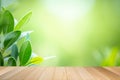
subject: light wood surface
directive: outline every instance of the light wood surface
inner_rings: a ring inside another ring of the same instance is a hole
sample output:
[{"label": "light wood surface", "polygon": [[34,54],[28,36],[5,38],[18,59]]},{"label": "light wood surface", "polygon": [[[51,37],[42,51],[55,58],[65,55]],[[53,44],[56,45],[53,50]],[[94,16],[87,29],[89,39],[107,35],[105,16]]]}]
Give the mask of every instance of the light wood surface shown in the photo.
[{"label": "light wood surface", "polygon": [[120,80],[120,67],[0,67],[0,80]]}]

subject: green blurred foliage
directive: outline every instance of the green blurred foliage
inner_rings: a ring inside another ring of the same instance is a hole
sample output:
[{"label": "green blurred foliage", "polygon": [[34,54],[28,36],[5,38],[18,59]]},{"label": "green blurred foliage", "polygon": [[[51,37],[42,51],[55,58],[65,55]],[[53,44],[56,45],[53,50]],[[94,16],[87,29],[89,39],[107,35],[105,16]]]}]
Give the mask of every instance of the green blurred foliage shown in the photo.
[{"label": "green blurred foliage", "polygon": [[[8,7],[14,14],[17,20],[22,16],[20,15],[25,13],[23,12],[28,12],[25,10],[29,10],[29,9],[33,11],[33,15],[31,20],[30,20],[29,24],[28,24],[24,26],[29,26],[22,30],[26,31],[28,28],[34,31],[34,32],[31,36],[32,41],[33,49],[38,55],[42,55],[44,57],[53,55],[57,57],[46,61],[42,64],[40,65],[47,66],[119,66],[120,64],[119,58],[120,42],[120,36],[119,38],[120,32],[120,7],[119,9],[120,0],[16,0],[16,4],[15,2],[14,5],[16,7]],[[106,52],[106,48],[108,48],[108,52]]]}]

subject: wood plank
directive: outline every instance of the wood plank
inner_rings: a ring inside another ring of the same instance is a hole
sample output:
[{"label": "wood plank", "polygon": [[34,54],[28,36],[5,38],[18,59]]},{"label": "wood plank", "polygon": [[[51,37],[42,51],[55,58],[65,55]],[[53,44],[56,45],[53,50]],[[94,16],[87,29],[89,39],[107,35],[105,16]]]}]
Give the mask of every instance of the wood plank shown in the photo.
[{"label": "wood plank", "polygon": [[[82,77],[78,74],[80,73],[76,72],[76,70],[72,67],[66,67],[66,69],[68,80],[82,80]],[[56,78],[56,80],[57,80],[57,79]]]},{"label": "wood plank", "polygon": [[[2,69],[4,70],[0,73],[3,75],[0,75],[0,80],[9,80],[9,76],[10,77],[17,74],[19,72],[23,70],[23,72],[26,67],[6,67],[6,69]],[[3,73],[2,74],[2,72],[3,72]]]},{"label": "wood plank", "polygon": [[110,78],[106,76],[102,73],[98,71],[94,68],[84,68],[91,74],[91,77],[92,75],[95,80],[110,80]]},{"label": "wood plank", "polygon": [[96,67],[98,68],[94,68],[106,76],[110,78],[110,80],[120,80],[120,76],[106,69],[101,67]]},{"label": "wood plank", "polygon": [[7,67],[0,67],[0,70],[2,70],[6,68]]},{"label": "wood plank", "polygon": [[94,80],[93,76],[91,76],[91,75],[85,68],[81,67],[82,68],[76,67],[78,68],[74,68],[77,73],[79,74],[82,79],[83,80]]},{"label": "wood plank", "polygon": [[[34,69],[30,74],[29,72],[29,76],[26,76],[24,80],[38,80],[41,76],[43,72],[48,68],[45,67],[38,67],[34,68]],[[33,78],[33,76],[34,76],[34,77]]]},{"label": "wood plank", "polygon": [[120,67],[103,67],[106,69],[120,76]]},{"label": "wood plank", "polygon": [[[14,75],[9,75],[11,76],[5,75],[7,76],[3,79],[8,80],[23,80],[27,75],[28,77],[29,73],[30,73],[35,69],[32,67],[27,67],[29,68],[25,68],[21,70],[20,69],[22,68],[19,68],[20,71],[17,71],[15,74],[13,71]],[[16,76],[17,76],[17,77],[16,78]]]},{"label": "wood plank", "polygon": [[53,78],[53,80],[69,80],[67,78],[67,74],[64,67],[56,67],[55,70]]},{"label": "wood plank", "polygon": [[12,68],[6,67],[1,67],[0,74],[0,76],[14,69],[16,68],[14,67],[10,67]]},{"label": "wood plank", "polygon": [[120,80],[120,67],[0,67],[0,80]]}]

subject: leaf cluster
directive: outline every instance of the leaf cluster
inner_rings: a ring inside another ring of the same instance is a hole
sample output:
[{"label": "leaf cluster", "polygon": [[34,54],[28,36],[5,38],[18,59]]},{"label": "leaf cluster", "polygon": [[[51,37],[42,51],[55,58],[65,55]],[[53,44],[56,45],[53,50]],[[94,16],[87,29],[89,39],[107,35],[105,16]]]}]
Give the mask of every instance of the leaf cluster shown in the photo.
[{"label": "leaf cluster", "polygon": [[34,57],[30,56],[32,55],[32,49],[30,39],[28,38],[31,32],[30,31],[22,32],[21,29],[24,24],[28,22],[32,14],[32,12],[28,12],[25,16],[20,19],[16,25],[15,24],[15,19],[10,11],[4,9],[0,11],[0,66],[26,66],[30,65],[37,64],[41,63],[43,60],[43,58],[39,57],[40,56]]}]

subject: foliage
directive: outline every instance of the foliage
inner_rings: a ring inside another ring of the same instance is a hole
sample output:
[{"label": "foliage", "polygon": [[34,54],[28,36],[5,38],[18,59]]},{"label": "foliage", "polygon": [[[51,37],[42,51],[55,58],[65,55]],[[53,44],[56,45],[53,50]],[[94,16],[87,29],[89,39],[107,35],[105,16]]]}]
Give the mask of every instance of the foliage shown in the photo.
[{"label": "foliage", "polygon": [[1,9],[0,14],[0,66],[25,66],[34,64],[38,64],[42,62],[43,60],[43,58],[39,57],[40,56],[34,57],[30,56],[32,55],[32,49],[30,39],[28,39],[29,34],[31,33],[30,31],[24,32],[21,31],[21,27],[29,20],[32,14],[32,12],[27,13],[17,24],[18,25],[15,25],[15,21],[14,21],[15,19],[11,13],[10,11],[3,9]]},{"label": "foliage", "polygon": [[97,51],[96,51],[94,55],[97,62],[98,64],[99,62],[99,66],[120,66],[120,62],[119,58],[120,60],[119,48],[115,47],[111,48],[108,48],[100,49]]}]

